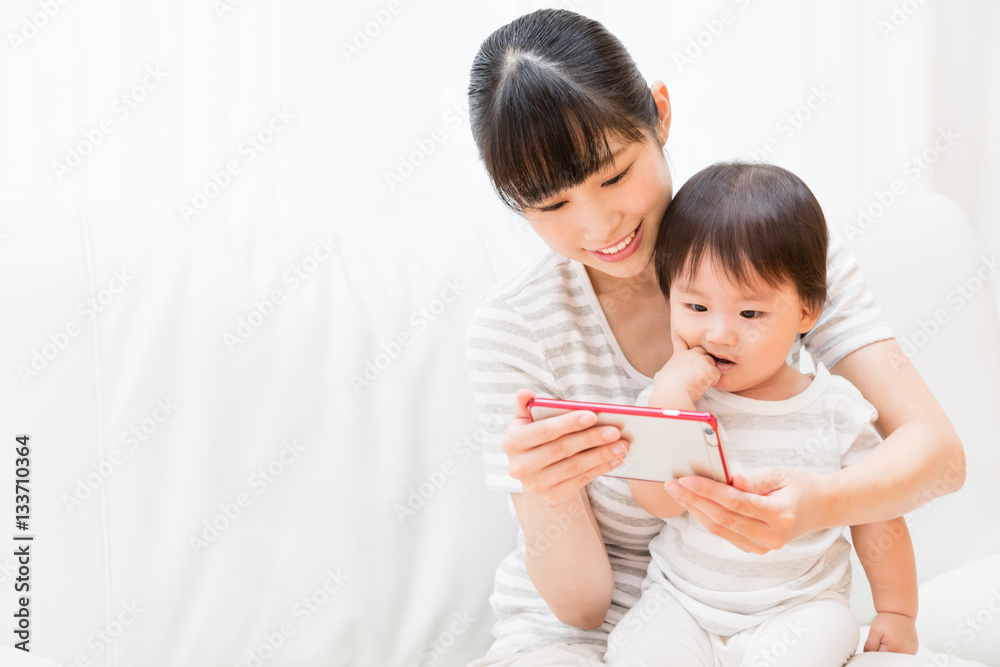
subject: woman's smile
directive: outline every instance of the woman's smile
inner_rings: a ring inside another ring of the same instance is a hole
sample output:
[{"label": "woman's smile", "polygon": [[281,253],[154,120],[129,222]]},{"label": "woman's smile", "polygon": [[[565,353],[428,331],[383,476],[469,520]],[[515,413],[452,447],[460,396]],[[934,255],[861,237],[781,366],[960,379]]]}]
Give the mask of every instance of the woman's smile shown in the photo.
[{"label": "woman's smile", "polygon": [[620,241],[600,250],[594,251],[589,251],[593,256],[605,262],[619,262],[629,257],[637,250],[641,243],[643,234],[642,223],[640,222],[636,229]]}]

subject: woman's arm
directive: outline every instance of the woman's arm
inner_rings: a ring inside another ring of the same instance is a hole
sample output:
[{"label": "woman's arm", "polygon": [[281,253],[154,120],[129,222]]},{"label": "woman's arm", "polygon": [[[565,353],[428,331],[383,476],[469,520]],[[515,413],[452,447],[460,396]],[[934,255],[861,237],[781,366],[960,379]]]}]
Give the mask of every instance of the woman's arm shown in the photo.
[{"label": "woman's arm", "polygon": [[587,483],[619,466],[629,447],[616,427],[595,427],[596,413],[578,411],[531,422],[526,405],[535,395],[559,396],[561,388],[548,365],[546,353],[519,312],[504,301],[484,297],[469,326],[467,348],[473,392],[485,422],[502,426],[489,428],[483,450],[489,484],[508,490],[525,540],[526,569],[531,582],[559,620],[573,626],[590,629],[600,627],[609,608],[613,590],[611,564],[585,490]]},{"label": "woman's arm", "polygon": [[533,584],[558,619],[566,624],[584,629],[596,629],[601,627],[611,603],[614,586],[613,574],[603,539],[584,487],[567,501],[551,504],[540,496],[527,493],[511,494],[511,498],[525,537],[527,570]]},{"label": "woman's arm", "polygon": [[[959,490],[965,481],[965,458],[962,444],[949,419],[911,362],[893,338],[868,345],[845,357],[830,370],[849,380],[878,411],[879,417],[874,425],[884,441],[857,464],[848,467],[836,475],[830,490],[841,502],[831,506],[825,517],[826,526],[850,525],[880,521],[901,516],[936,498]],[[866,489],[867,498],[850,497],[857,489]]]},{"label": "woman's arm", "polygon": [[866,524],[900,516],[935,498],[959,490],[965,480],[965,460],[961,442],[948,418],[895,339],[874,342],[847,355],[830,370],[852,382],[880,414],[875,426],[885,440],[861,461],[832,475],[816,475],[783,468],[746,478],[737,476],[734,488],[704,478],[689,477],[667,484],[667,490],[711,531],[745,550],[760,552],[779,548],[804,532],[836,526]]},{"label": "woman's arm", "polygon": [[610,605],[614,588],[613,574],[603,538],[587,496],[585,484],[620,465],[626,446],[618,453],[606,442],[616,443],[620,434],[616,428],[592,428],[597,416],[591,412],[575,412],[534,422],[528,419],[527,403],[533,396],[532,392],[520,389],[516,398],[516,415],[504,439],[504,449],[510,459],[510,474],[522,482],[524,493],[512,493],[511,497],[525,540],[527,570],[533,584],[558,619],[566,624],[585,629],[597,629],[602,625]]}]

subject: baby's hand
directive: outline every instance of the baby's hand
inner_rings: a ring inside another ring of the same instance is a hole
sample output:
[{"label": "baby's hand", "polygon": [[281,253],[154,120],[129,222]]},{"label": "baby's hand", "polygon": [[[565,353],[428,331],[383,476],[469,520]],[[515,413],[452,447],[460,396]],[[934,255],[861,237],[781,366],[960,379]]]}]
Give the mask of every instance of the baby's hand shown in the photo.
[{"label": "baby's hand", "polygon": [[[700,346],[689,348],[686,342],[672,332],[673,350],[672,356],[657,374],[654,381],[654,390],[649,402],[649,406],[682,409],[693,409],[693,404],[703,396],[707,388],[714,385],[721,377],[721,373],[715,365],[714,359]],[[685,398],[690,404],[685,403]]]},{"label": "baby's hand", "polygon": [[874,651],[916,654],[918,647],[918,640],[914,618],[899,613],[879,612],[876,616],[871,626],[864,648],[865,652]]}]

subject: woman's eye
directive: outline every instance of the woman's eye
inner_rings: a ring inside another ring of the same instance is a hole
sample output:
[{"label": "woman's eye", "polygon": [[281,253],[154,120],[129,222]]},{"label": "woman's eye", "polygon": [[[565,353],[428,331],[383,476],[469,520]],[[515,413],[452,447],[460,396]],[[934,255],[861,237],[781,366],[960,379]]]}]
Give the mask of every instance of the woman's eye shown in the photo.
[{"label": "woman's eye", "polygon": [[551,205],[539,208],[540,211],[545,212],[549,212],[559,210],[566,202],[558,202],[558,203]]},{"label": "woman's eye", "polygon": [[754,319],[758,318],[763,315],[762,311],[750,310],[744,310],[739,314],[743,317],[747,319]]},{"label": "woman's eye", "polygon": [[699,304],[689,304],[689,307],[693,310],[697,312],[706,312],[707,308]]},{"label": "woman's eye", "polygon": [[629,172],[631,168],[631,165],[619,174],[611,179],[602,184],[606,186],[609,185],[613,185],[617,183],[623,179]]}]

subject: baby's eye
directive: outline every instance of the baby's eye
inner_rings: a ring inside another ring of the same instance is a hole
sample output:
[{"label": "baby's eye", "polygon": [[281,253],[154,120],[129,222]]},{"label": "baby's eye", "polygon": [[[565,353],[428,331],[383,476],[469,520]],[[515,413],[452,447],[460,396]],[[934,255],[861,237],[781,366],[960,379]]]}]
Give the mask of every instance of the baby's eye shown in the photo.
[{"label": "baby's eye", "polygon": [[745,310],[740,313],[741,317],[748,319],[755,319],[760,317],[763,315],[763,311],[750,310]]},{"label": "baby's eye", "polygon": [[699,304],[688,304],[689,307],[696,312],[707,312],[707,308]]}]

